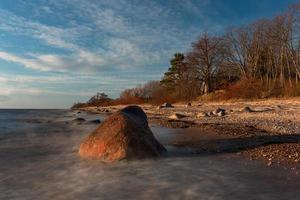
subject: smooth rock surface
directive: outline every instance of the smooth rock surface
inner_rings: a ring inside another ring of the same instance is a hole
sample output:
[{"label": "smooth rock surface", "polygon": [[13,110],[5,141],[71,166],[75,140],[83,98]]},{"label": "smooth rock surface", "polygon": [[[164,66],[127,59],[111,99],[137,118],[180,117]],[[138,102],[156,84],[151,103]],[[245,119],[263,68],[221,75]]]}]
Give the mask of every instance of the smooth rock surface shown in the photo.
[{"label": "smooth rock surface", "polygon": [[79,153],[82,158],[91,159],[99,159],[106,162],[127,159],[139,158],[154,157],[161,155],[166,150],[155,138],[148,125],[147,116],[141,108],[137,106],[129,106],[111,115],[92,133],[86,138],[80,146]]}]

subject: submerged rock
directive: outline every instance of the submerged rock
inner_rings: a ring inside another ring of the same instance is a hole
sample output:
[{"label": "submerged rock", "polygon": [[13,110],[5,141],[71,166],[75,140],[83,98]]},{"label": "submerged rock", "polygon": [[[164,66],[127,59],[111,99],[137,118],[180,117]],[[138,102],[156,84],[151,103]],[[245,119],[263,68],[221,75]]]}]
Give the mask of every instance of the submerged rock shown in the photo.
[{"label": "submerged rock", "polygon": [[78,122],[82,122],[87,121],[83,118],[79,117],[77,118],[72,121]]},{"label": "submerged rock", "polygon": [[89,123],[94,124],[100,124],[101,122],[101,120],[99,119],[93,119],[95,120],[90,120]]},{"label": "submerged rock", "polygon": [[85,120],[87,119],[81,118],[83,117],[79,117],[77,118],[72,120],[71,123],[80,124],[81,124],[87,121]]},{"label": "submerged rock", "polygon": [[153,157],[159,156],[166,150],[155,138],[148,125],[147,116],[141,108],[137,106],[129,106],[111,115],[92,133],[86,138],[80,146],[79,153],[82,158],[93,159],[100,159],[104,161],[113,161],[125,159]]}]

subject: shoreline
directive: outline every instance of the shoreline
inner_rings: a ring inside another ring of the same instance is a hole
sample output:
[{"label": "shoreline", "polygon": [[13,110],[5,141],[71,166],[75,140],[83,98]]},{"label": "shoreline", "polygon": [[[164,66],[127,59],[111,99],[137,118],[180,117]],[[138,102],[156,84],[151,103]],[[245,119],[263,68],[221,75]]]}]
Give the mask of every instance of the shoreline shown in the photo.
[{"label": "shoreline", "polygon": [[[140,105],[146,113],[148,117],[149,124],[154,125],[158,125],[163,127],[185,129],[185,133],[176,139],[172,145],[180,147],[193,147],[201,152],[218,153],[234,153],[246,157],[251,160],[260,160],[268,166],[275,165],[281,166],[292,170],[299,174],[300,166],[300,99],[273,99],[269,100],[229,102],[213,102],[209,103],[199,102],[192,102],[192,107],[181,103],[175,104],[173,108],[159,108],[156,106],[144,104]],[[118,110],[127,105],[118,105],[120,106],[96,107],[89,107],[78,109],[93,114],[109,114]],[[205,115],[212,112],[218,108],[225,109],[225,116],[212,115],[210,116]],[[251,111],[245,110],[245,106],[251,108]]]}]

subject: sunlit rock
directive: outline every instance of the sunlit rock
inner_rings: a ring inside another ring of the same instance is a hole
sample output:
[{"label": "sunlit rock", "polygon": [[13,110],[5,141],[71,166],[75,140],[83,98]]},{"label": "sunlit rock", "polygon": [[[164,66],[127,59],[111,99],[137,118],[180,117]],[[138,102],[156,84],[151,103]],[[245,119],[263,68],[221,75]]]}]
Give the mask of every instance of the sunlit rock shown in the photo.
[{"label": "sunlit rock", "polygon": [[99,159],[105,161],[113,161],[125,159],[155,157],[160,155],[167,150],[155,139],[155,138],[148,125],[147,116],[141,108],[137,106],[129,106],[111,115],[92,133],[84,140],[79,149],[79,153],[82,158],[93,159]]}]

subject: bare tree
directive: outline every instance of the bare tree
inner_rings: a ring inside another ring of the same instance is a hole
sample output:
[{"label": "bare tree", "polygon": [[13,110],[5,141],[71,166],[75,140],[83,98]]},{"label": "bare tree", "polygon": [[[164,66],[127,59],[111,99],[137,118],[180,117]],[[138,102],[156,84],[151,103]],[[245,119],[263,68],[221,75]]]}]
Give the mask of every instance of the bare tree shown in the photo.
[{"label": "bare tree", "polygon": [[187,53],[187,64],[192,68],[191,72],[195,74],[197,80],[202,84],[203,92],[206,94],[212,91],[212,83],[213,79],[216,75],[220,67],[225,60],[226,50],[224,43],[224,38],[220,37],[209,36],[206,32],[199,39],[199,40],[192,44],[192,50]]}]

